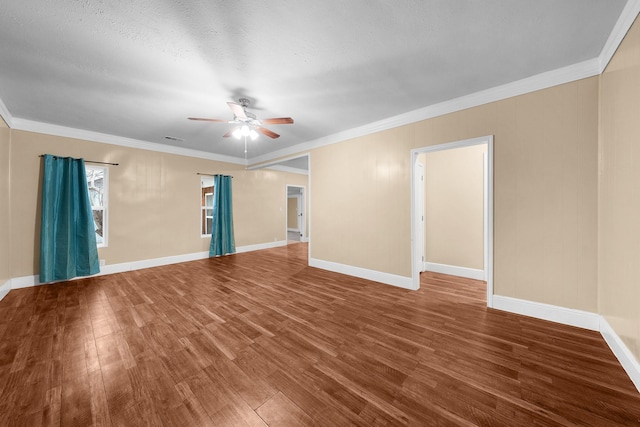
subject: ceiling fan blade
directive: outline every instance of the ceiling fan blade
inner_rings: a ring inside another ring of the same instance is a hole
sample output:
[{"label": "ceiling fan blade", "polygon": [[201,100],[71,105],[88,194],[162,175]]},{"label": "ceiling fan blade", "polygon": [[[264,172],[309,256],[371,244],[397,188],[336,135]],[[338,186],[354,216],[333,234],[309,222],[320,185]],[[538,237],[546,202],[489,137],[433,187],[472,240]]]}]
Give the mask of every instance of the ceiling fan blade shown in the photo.
[{"label": "ceiling fan blade", "polygon": [[243,106],[234,102],[227,102],[228,105],[232,111],[234,115],[235,116],[239,118],[245,119],[248,117],[247,116],[243,107]]},{"label": "ceiling fan blade", "polygon": [[280,118],[273,118],[263,119],[261,120],[263,124],[293,124],[294,120],[290,117],[284,117]]},{"label": "ceiling fan blade", "polygon": [[221,122],[226,123],[229,121],[227,120],[218,119],[210,118],[196,118],[190,117],[187,119],[192,120],[202,121],[217,122]]},{"label": "ceiling fan blade", "polygon": [[239,127],[237,126],[235,127],[234,127],[222,136],[225,138],[232,136],[233,132],[237,129],[239,129]]},{"label": "ceiling fan blade", "polygon": [[261,133],[273,139],[280,137],[280,135],[270,130],[263,127],[256,127],[256,130]]}]

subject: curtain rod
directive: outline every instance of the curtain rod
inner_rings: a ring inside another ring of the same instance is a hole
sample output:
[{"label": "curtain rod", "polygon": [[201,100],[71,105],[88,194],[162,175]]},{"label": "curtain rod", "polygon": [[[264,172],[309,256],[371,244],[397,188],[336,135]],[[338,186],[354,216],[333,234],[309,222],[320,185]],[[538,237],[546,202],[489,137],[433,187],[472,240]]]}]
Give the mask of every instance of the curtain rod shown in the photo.
[{"label": "curtain rod", "polygon": [[[118,166],[120,164],[116,163],[106,162],[95,161],[85,160],[85,163],[100,164],[110,165],[114,166]],[[57,156],[53,155],[54,158],[66,158],[62,156]],[[46,155],[42,154],[38,156],[40,157],[44,157]]]},{"label": "curtain rod", "polygon": [[230,175],[216,174],[210,174],[197,172],[196,174],[199,175],[208,176],[212,176],[214,177],[218,175],[227,176],[231,177],[232,178],[234,177]]}]

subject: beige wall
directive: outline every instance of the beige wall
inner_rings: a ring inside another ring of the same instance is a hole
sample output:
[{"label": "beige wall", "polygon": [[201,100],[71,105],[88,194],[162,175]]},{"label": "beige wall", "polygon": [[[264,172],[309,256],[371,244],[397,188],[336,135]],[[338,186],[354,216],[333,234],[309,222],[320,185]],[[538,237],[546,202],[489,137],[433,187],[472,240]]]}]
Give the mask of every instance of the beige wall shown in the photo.
[{"label": "beige wall", "polygon": [[313,151],[310,158],[311,174],[311,215],[312,235],[310,256],[314,258],[409,277],[411,264],[410,239],[410,180],[409,153],[414,141],[412,127],[402,127],[320,148]]},{"label": "beige wall", "polygon": [[446,150],[424,153],[425,176],[425,258],[427,262],[480,270],[484,270],[484,217],[483,210],[484,154],[487,150],[486,144]]},{"label": "beige wall", "polygon": [[287,227],[289,228],[298,229],[297,210],[298,199],[294,197],[289,197],[287,200]]},{"label": "beige wall", "polygon": [[38,246],[39,226],[38,208],[41,161],[39,154],[47,153],[84,158],[90,160],[120,163],[109,167],[108,247],[99,249],[99,256],[108,264],[113,264],[207,251],[210,239],[200,237],[200,177],[197,173],[226,173],[234,176],[233,193],[236,246],[243,246],[285,240],[286,183],[301,181],[299,185],[307,185],[306,176],[270,171],[246,171],[243,166],[201,159],[21,131],[13,130],[11,140],[11,276],[15,278],[37,274],[39,254]]},{"label": "beige wall", "polygon": [[4,285],[11,277],[9,266],[10,240],[10,231],[11,229],[9,208],[10,204],[9,181],[10,183],[10,129],[0,116],[0,211],[0,286]]},{"label": "beige wall", "polygon": [[[308,186],[308,177],[304,175],[263,169],[250,171],[244,170],[234,174],[234,217],[237,246],[286,240],[286,230],[287,184],[303,186]],[[236,184],[236,176],[240,177]]]},{"label": "beige wall", "polygon": [[[409,277],[411,273],[410,194],[410,149],[494,134],[494,293],[523,299],[590,311],[597,310],[597,201],[598,77],[594,77],[473,108],[317,149],[311,154],[312,236],[311,254],[313,258]],[[342,212],[354,213],[346,217]]]},{"label": "beige wall", "polygon": [[640,109],[640,23],[636,21],[601,77],[601,90],[599,190],[599,261],[598,265],[599,305],[600,312],[635,356],[640,361],[640,125],[639,115]]}]

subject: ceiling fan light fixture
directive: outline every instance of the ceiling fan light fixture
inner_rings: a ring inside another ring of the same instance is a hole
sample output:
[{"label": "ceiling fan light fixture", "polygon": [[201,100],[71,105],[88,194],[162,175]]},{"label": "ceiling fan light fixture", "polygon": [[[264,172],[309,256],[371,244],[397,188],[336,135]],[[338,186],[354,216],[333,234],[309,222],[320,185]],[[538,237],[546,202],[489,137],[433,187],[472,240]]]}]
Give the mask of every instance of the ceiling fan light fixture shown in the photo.
[{"label": "ceiling fan light fixture", "polygon": [[269,118],[261,120],[257,119],[256,115],[246,110],[250,102],[248,98],[240,98],[238,102],[226,102],[233,114],[233,120],[226,120],[214,118],[206,118],[188,117],[189,120],[212,122],[220,122],[236,125],[222,136],[224,138],[233,137],[239,140],[244,138],[246,144],[248,136],[253,142],[262,134],[272,139],[280,138],[280,135],[264,127],[263,124],[270,125],[293,124],[294,120],[290,117],[285,117]]}]

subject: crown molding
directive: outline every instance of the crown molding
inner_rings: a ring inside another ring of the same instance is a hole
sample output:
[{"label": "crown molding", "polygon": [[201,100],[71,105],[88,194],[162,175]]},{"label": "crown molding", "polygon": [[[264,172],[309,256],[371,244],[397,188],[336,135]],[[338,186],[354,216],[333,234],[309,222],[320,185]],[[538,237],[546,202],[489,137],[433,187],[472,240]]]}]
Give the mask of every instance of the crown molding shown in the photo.
[{"label": "crown molding", "polygon": [[9,111],[1,98],[0,100],[0,116],[10,128],[12,127],[12,123],[13,119]]},{"label": "crown molding", "polygon": [[197,150],[150,142],[107,134],[67,127],[29,120],[14,118],[12,127],[13,129],[32,132],[77,139],[121,146],[132,148],[186,156],[236,164],[247,165],[244,159]]},{"label": "crown molding", "polygon": [[290,167],[286,166],[278,165],[272,165],[274,166],[269,166],[265,168],[267,169],[274,170],[284,172],[293,173],[297,174],[308,175],[308,170]]},{"label": "crown molding", "polygon": [[599,57],[599,75],[603,72],[612,58],[620,44],[633,24],[640,11],[640,0],[628,0],[604,46]]},{"label": "crown molding", "polygon": [[248,159],[250,164],[255,164],[341,142],[351,139],[375,133],[470,108],[513,97],[590,77],[600,74],[600,62],[599,58],[592,59],[554,70],[538,74],[530,77],[454,99],[435,104],[358,127],[275,151],[261,156]]},{"label": "crown molding", "polygon": [[[246,168],[249,170],[254,170],[259,169],[270,168],[281,165],[281,163],[309,156],[308,151],[303,153],[298,153],[295,155],[276,159],[268,162],[258,163],[251,165]],[[308,169],[303,169],[305,172],[305,174],[308,174]],[[295,169],[294,167],[289,169]]]},{"label": "crown molding", "polygon": [[[251,158],[246,163],[244,159],[207,152],[106,134],[12,117],[0,99],[0,113],[10,127],[15,129],[110,144],[146,150],[155,151],[244,165],[254,165],[352,139],[451,113],[547,88],[600,74],[601,58],[592,59],[509,83],[391,117],[313,140],[301,143],[257,157]],[[640,0],[630,0],[629,3],[640,4]]]}]

